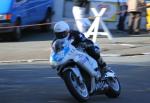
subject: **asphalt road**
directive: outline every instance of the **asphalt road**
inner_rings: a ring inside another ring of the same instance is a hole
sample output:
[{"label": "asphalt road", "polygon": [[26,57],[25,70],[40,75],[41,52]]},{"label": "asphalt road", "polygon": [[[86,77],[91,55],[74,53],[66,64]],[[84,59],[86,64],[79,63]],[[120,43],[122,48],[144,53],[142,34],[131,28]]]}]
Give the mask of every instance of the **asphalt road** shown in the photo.
[{"label": "asphalt road", "polygon": [[[51,69],[51,67],[47,64],[49,57],[49,51],[50,53],[49,47],[52,40],[52,33],[44,33],[37,30],[31,30],[23,32],[24,35],[20,42],[11,42],[7,40],[0,39],[0,61],[5,61],[0,63],[0,103],[75,103],[77,102],[70,94],[65,86],[63,81],[57,76],[55,71]],[[136,56],[125,56],[121,57],[115,56],[104,56],[104,60],[109,63],[110,66],[114,68],[115,71],[119,76],[122,87],[122,91],[120,97],[116,99],[110,99],[103,95],[91,97],[88,103],[149,103],[150,99],[150,79],[149,81],[150,75],[150,55],[138,55]],[[114,54],[124,53],[124,51],[130,53],[143,52],[149,52],[149,36],[147,37],[142,35],[138,38],[128,37],[120,37],[114,38],[124,43],[135,44],[131,45],[125,46],[127,45],[114,44],[110,42],[107,38],[102,38],[98,39],[101,45],[102,49],[102,53],[107,54],[111,53]],[[29,60],[28,64],[15,64],[19,62],[14,61],[17,60],[24,60]],[[39,61],[34,64],[29,63],[33,59],[38,60],[43,59],[47,61]],[[11,60],[12,62],[7,63]],[[143,48],[136,48],[141,47]]]},{"label": "asphalt road", "polygon": [[[75,103],[77,102],[71,95],[68,91],[64,84],[64,83],[56,74],[55,70],[52,70],[50,66],[47,64],[8,64],[4,65],[0,65],[0,103]],[[118,75],[121,83],[122,89],[122,91],[120,97],[116,99],[112,99],[108,98],[104,95],[95,96],[91,97],[88,103],[149,103],[150,98],[150,64],[145,62],[146,63],[135,63],[130,64],[126,63],[122,64],[123,63],[117,63],[109,64]]]}]

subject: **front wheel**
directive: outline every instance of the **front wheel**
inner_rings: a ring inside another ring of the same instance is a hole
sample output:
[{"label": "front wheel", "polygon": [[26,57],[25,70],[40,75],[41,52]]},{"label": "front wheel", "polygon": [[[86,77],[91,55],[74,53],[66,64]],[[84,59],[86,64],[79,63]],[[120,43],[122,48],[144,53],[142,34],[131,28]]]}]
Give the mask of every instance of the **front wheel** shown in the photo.
[{"label": "front wheel", "polygon": [[19,41],[20,40],[22,35],[21,28],[22,27],[19,27],[21,24],[20,20],[18,20],[15,22],[15,26],[18,26],[14,28],[12,38],[10,38],[14,41]]},{"label": "front wheel", "polygon": [[77,77],[73,71],[69,70],[65,72],[64,79],[65,82],[67,87],[72,95],[80,102],[84,102],[88,100],[89,99],[89,95],[87,87],[85,83],[83,82],[85,81],[81,81],[80,82],[79,77]]},{"label": "front wheel", "polygon": [[107,96],[110,98],[115,98],[119,97],[121,90],[121,86],[118,78],[116,77],[110,77],[106,79],[106,81],[108,85],[108,91],[107,89],[105,95],[106,93],[106,97]]}]

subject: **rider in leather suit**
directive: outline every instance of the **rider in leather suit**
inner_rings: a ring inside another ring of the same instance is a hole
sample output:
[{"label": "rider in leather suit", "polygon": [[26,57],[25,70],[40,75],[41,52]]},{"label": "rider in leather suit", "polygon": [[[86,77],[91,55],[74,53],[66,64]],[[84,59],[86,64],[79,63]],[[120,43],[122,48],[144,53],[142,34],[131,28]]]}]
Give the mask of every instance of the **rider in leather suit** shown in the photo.
[{"label": "rider in leather suit", "polygon": [[106,73],[108,69],[107,68],[106,63],[105,63],[100,55],[100,50],[98,46],[97,48],[96,44],[95,46],[93,42],[84,36],[85,35],[79,32],[80,31],[76,31],[70,30],[70,29],[69,25],[65,22],[63,21],[61,21],[57,22],[54,26],[54,33],[56,38],[55,38],[53,42],[58,39],[60,39],[64,38],[68,36],[68,40],[69,38],[72,42],[72,46],[73,44],[76,48],[77,46],[82,44],[82,45],[85,49],[88,54],[96,60],[100,69],[100,71],[102,74],[102,76]]}]

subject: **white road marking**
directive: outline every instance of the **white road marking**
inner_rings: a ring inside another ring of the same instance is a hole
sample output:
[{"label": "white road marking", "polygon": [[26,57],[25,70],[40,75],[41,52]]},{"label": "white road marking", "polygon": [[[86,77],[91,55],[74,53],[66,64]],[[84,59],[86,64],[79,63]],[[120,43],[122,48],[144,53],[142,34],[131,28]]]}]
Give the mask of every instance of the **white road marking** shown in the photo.
[{"label": "white road marking", "polygon": [[58,101],[48,101],[48,103],[58,103]]},{"label": "white road marking", "polygon": [[54,79],[60,79],[60,77],[45,77],[43,78]]},{"label": "white road marking", "polygon": [[118,44],[124,46],[135,47],[135,45],[131,44]]},{"label": "white road marking", "polygon": [[102,56],[107,57],[119,57],[121,55],[119,54],[101,54]]},{"label": "white road marking", "polygon": [[145,52],[147,53],[141,53],[145,55],[150,55],[150,52]]},{"label": "white road marking", "polygon": [[[42,61],[48,62],[50,60],[48,59],[28,59],[26,60],[16,60],[4,61],[0,61],[0,63],[29,63],[33,62]],[[119,57],[123,55],[121,54],[101,54],[102,56],[107,57]],[[147,53],[143,53],[133,54],[134,55],[140,55],[138,54],[146,55],[150,55],[150,52],[145,52]],[[129,55],[127,54],[122,54],[125,55]],[[130,46],[131,46],[131,45],[130,44]],[[133,46],[133,45],[132,44],[132,46]]]}]

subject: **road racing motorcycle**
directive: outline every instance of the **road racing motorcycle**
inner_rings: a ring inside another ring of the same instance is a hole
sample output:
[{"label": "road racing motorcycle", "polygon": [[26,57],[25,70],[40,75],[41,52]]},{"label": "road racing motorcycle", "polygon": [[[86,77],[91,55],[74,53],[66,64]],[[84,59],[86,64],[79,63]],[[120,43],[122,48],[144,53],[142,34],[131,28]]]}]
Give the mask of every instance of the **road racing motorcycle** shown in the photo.
[{"label": "road racing motorcycle", "polygon": [[89,96],[104,94],[108,97],[113,98],[117,98],[120,94],[121,90],[121,86],[118,78],[114,72],[115,71],[108,72],[103,76],[102,76],[99,68],[97,63],[95,59],[88,55],[82,46],[79,46],[75,48],[71,43],[71,41],[66,39],[58,39],[52,44],[51,48],[50,61],[52,68],[56,70],[58,75],[63,79],[66,85],[66,86],[72,95],[74,97],[80,102],[84,102],[88,100],[91,97]]}]

